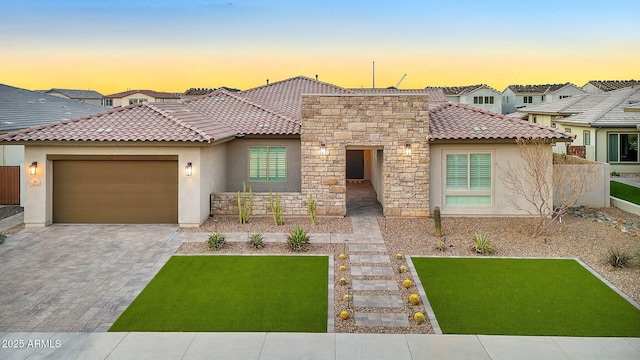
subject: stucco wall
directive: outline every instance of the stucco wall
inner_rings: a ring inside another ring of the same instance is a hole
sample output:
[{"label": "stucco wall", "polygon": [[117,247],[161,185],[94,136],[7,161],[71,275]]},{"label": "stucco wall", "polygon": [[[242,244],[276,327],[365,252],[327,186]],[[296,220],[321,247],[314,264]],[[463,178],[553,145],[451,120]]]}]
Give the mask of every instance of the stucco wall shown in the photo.
[{"label": "stucco wall", "polygon": [[[560,176],[571,176],[574,174],[584,171],[586,167],[595,167],[596,176],[594,175],[593,189],[580,198],[576,204],[576,206],[596,207],[610,207],[610,165],[607,163],[596,163],[586,165],[574,164],[570,165],[566,164],[555,164],[555,175]],[[558,205],[560,198],[559,196],[554,196],[554,205]]]},{"label": "stucco wall", "polygon": [[[428,95],[356,95],[302,95],[301,167],[302,193],[313,193],[318,202],[317,210],[319,215],[346,215],[346,148],[370,148],[383,149],[383,200],[385,216],[429,216],[429,145],[427,141],[428,127]],[[320,155],[320,142],[326,142],[326,155]],[[411,146],[411,155],[405,155],[405,146],[408,142]]]},{"label": "stucco wall", "polygon": [[[474,107],[497,113],[502,113],[502,95],[498,92],[485,88],[480,88],[470,93],[460,97],[460,103],[467,104]],[[484,97],[494,97],[494,104],[474,104],[474,97],[478,97],[482,96],[484,102]]]},{"label": "stucco wall", "polygon": [[[47,160],[47,155],[178,155],[178,222],[181,227],[199,226],[209,215],[209,187],[202,184],[217,184],[221,178],[214,178],[215,162],[210,160],[223,156],[224,147],[217,149],[208,147],[188,146],[183,147],[157,146],[120,146],[25,146],[25,162],[38,161],[38,170],[36,175],[28,175],[28,169],[23,170],[27,184],[25,191],[25,225],[29,227],[42,227],[52,223],[52,197],[53,161]],[[192,162],[193,170],[193,176],[186,176],[184,169],[187,162]],[[33,180],[40,182],[35,185],[30,185]]]},{"label": "stucco wall", "polygon": [[[433,212],[434,206],[439,206],[443,215],[505,216],[530,216],[525,212],[517,210],[509,200],[509,195],[501,179],[503,173],[501,169],[509,163],[519,161],[518,148],[514,141],[513,143],[480,144],[468,143],[450,144],[434,143],[430,144],[431,159],[430,178],[430,208]],[[446,174],[446,152],[457,151],[486,152],[492,154],[492,205],[475,207],[467,206],[447,206],[444,201]],[[552,155],[551,146],[548,146],[548,156],[550,165],[552,161]],[[552,177],[551,166],[549,166],[549,182]],[[526,204],[521,200],[522,205]]]},{"label": "stucco wall", "polygon": [[[260,138],[243,138],[227,143],[227,157],[229,166],[226,167],[226,183],[224,191],[231,192],[242,190],[242,183],[245,182],[247,187],[251,186],[254,192],[267,192],[271,189],[275,192],[299,192],[301,188],[301,175],[300,168],[301,164],[300,147],[300,139],[296,138],[282,138],[278,139]],[[261,182],[249,181],[248,172],[249,166],[248,162],[249,154],[249,147],[256,146],[286,146],[287,150],[287,182]]]}]

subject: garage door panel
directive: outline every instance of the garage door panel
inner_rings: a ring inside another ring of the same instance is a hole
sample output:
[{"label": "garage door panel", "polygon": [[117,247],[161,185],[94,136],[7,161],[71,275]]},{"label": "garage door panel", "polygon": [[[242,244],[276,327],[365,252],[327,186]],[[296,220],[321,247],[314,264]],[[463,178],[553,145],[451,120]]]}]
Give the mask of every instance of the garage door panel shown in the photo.
[{"label": "garage door panel", "polygon": [[178,202],[178,171],[177,162],[172,160],[152,161],[57,160],[54,163],[54,181],[53,212],[54,222],[63,223],[176,223]]}]

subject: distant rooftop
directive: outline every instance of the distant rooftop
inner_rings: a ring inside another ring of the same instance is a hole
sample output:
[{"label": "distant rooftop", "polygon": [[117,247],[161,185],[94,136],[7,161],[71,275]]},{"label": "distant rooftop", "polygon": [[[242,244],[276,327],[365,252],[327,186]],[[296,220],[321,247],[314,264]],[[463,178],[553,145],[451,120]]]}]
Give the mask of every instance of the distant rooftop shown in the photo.
[{"label": "distant rooftop", "polygon": [[542,94],[548,92],[553,92],[558,90],[564,87],[570,85],[574,84],[567,82],[562,84],[551,84],[529,85],[518,85],[516,84],[507,86],[509,90],[510,89],[515,93],[527,93]]},{"label": "distant rooftop", "polygon": [[633,86],[637,84],[636,80],[590,80],[582,87],[584,87],[590,84],[591,85],[603,91],[603,92],[607,92]]},{"label": "distant rooftop", "polygon": [[161,92],[150,90],[128,90],[123,92],[107,95],[106,94],[105,98],[123,98],[130,95],[138,93],[144,94],[144,95],[158,99],[158,98],[163,99],[180,99],[180,97],[173,93]]},{"label": "distant rooftop", "polygon": [[491,90],[498,92],[498,91],[489,86],[485,84],[476,84],[478,85],[457,86],[453,86],[433,87],[429,86],[425,89],[441,89],[445,95],[450,96],[461,96],[472,92],[482,87],[485,87]]},{"label": "distant rooftop", "polygon": [[96,91],[92,90],[84,90],[68,89],[52,88],[52,89],[44,91],[46,93],[58,93],[63,95],[71,99],[77,100],[88,99],[95,99],[100,100],[104,97],[102,94]]}]

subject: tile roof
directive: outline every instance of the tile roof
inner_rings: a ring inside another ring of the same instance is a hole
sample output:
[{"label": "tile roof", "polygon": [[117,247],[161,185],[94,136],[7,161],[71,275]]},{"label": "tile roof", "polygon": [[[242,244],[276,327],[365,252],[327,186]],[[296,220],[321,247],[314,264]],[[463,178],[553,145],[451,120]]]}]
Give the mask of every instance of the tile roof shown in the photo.
[{"label": "tile roof", "polygon": [[436,107],[449,102],[444,92],[439,88],[411,89],[400,89],[366,88],[353,88],[351,89],[347,89],[355,93],[370,94],[412,94],[429,95],[429,107]]},{"label": "tile roof", "polygon": [[570,123],[594,126],[595,127],[636,127],[640,122],[640,113],[632,111],[624,110],[629,108],[634,109],[640,101],[640,87],[615,90],[602,94],[587,94],[536,105],[519,109],[519,111],[524,113],[539,114],[562,115],[567,116],[558,121],[565,123]]},{"label": "tile roof", "polygon": [[197,142],[208,142],[212,140],[211,136],[184,123],[184,118],[180,116],[172,117],[165,114],[154,106],[148,103],[145,103],[116,108],[101,113],[39,126],[0,136],[5,141],[82,141],[120,142],[125,141],[150,142],[167,142],[174,141]]},{"label": "tile roof", "polygon": [[530,85],[509,85],[508,88],[512,90],[515,94],[522,93],[543,94],[549,92],[553,92],[558,90],[564,87],[570,85],[574,85],[568,82],[561,84],[552,84]]},{"label": "tile roof", "polygon": [[352,92],[339,86],[319,81],[303,76],[298,76],[240,92],[237,94],[255,103],[263,104],[264,106],[278,111],[287,117],[301,121],[302,98],[301,94],[347,94]]},{"label": "tile roof", "polygon": [[71,99],[81,100],[82,99],[102,99],[103,95],[97,91],[91,90],[85,90],[65,89],[53,88],[44,92],[47,93],[58,93],[63,95]]},{"label": "tile roof", "polygon": [[151,90],[130,90],[122,92],[108,95],[104,96],[106,98],[122,98],[133,94],[140,93],[150,97],[156,98],[169,99],[180,99],[180,97],[174,93],[160,92],[155,91]]},{"label": "tile roof", "polygon": [[225,86],[216,89],[210,88],[191,88],[187,90],[183,93],[183,95],[188,96],[199,96],[206,95],[212,93],[217,90],[225,90],[229,92],[239,92],[240,90],[238,89],[226,87],[223,87]]},{"label": "tile roof", "polygon": [[583,88],[589,84],[603,91],[603,92],[607,92],[624,88],[629,87],[636,84],[636,80],[589,80],[583,87]]},{"label": "tile roof", "polygon": [[493,88],[485,84],[478,84],[476,85],[461,86],[431,87],[429,86],[425,89],[440,89],[448,96],[460,96],[468,94],[478,89],[483,87],[487,89],[491,90],[497,93],[501,93]]},{"label": "tile roof", "polygon": [[467,105],[450,103],[429,111],[429,123],[431,138],[433,140],[497,139],[512,139],[523,138],[552,139],[560,141],[571,141],[576,135],[566,134],[555,129],[542,126],[525,121],[480,109]]},{"label": "tile roof", "polygon": [[65,119],[69,119],[105,111],[105,107],[80,102],[73,100],[66,99],[43,93],[0,84],[0,133],[4,133],[17,130],[49,123]]}]

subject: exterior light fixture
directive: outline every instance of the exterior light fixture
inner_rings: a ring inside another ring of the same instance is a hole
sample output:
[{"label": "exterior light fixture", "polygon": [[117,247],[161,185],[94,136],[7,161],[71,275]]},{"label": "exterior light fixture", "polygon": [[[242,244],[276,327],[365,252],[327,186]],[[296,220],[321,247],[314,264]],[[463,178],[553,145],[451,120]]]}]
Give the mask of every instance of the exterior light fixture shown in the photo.
[{"label": "exterior light fixture", "polygon": [[35,175],[37,171],[37,162],[35,161],[33,161],[31,165],[29,167],[29,174],[31,175]]},{"label": "exterior light fixture", "polygon": [[326,144],[325,142],[321,142],[320,145],[320,155],[322,156],[326,155]]},{"label": "exterior light fixture", "polygon": [[191,176],[192,174],[193,169],[192,168],[192,164],[191,162],[187,162],[187,165],[185,167],[185,175],[187,176]]},{"label": "exterior light fixture", "polygon": [[405,154],[406,156],[410,156],[411,154],[411,145],[410,143],[406,143],[405,146]]}]

